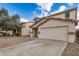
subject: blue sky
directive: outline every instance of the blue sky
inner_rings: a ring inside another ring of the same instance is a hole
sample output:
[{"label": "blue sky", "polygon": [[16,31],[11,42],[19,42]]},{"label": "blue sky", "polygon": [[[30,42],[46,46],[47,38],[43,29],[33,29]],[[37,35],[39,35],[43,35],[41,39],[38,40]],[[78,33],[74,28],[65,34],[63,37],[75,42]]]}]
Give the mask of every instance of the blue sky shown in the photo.
[{"label": "blue sky", "polygon": [[[72,8],[77,7],[79,7],[79,4],[77,3],[0,3],[0,8],[4,8],[3,7],[7,9],[10,15],[17,14],[19,14],[22,21],[27,21],[32,20],[36,17],[41,17],[50,15],[58,12]],[[78,11],[78,13],[79,13],[79,12]]]}]

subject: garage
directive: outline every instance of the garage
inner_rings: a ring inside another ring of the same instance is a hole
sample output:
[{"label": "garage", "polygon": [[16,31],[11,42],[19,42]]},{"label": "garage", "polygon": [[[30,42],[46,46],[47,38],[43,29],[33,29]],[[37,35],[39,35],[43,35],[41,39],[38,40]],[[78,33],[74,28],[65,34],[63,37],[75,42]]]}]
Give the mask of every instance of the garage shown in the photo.
[{"label": "garage", "polygon": [[41,19],[41,20],[36,22],[31,26],[30,26],[32,29],[32,33],[33,31],[32,35],[34,35],[31,37],[37,38],[41,38],[46,40],[47,39],[57,40],[62,41],[68,41],[70,43],[74,43],[75,41],[75,31],[76,33],[75,26],[75,21],[71,20],[72,19],[68,19],[54,18],[44,18],[46,19]]},{"label": "garage", "polygon": [[38,38],[49,39],[56,40],[67,41],[68,39],[68,26],[59,26],[55,27],[47,27],[39,28],[38,33],[39,31],[38,35]]}]

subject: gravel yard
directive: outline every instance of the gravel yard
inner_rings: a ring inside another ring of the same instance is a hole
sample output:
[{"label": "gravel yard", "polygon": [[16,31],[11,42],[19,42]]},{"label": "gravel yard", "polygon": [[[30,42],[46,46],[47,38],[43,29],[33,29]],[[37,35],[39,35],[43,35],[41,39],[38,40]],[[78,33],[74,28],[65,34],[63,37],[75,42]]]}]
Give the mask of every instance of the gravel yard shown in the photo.
[{"label": "gravel yard", "polygon": [[33,40],[32,38],[26,37],[0,37],[0,48],[4,48],[9,46],[21,43]]},{"label": "gravel yard", "polygon": [[71,44],[69,43],[65,49],[63,55],[64,56],[79,56],[79,44],[75,43]]}]

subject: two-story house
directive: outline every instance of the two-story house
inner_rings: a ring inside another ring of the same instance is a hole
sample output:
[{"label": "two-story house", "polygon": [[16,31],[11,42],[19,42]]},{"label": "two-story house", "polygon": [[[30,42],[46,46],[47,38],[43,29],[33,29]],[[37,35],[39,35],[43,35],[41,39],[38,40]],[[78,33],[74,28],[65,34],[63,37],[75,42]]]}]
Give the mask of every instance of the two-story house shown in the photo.
[{"label": "two-story house", "polygon": [[37,21],[31,26],[30,27],[32,28],[33,34],[32,33],[33,37],[37,38],[48,39],[56,40],[67,41],[71,43],[74,43],[75,41],[76,31],[75,27],[77,24],[77,8],[73,8],[71,9],[57,13],[49,16],[43,17],[38,19],[38,21]]}]

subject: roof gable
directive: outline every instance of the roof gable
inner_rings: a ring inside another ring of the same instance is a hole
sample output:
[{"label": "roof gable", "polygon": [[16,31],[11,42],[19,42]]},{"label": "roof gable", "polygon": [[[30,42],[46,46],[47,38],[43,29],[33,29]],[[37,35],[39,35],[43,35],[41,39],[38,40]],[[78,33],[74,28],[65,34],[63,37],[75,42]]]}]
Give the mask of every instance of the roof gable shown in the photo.
[{"label": "roof gable", "polygon": [[[55,20],[68,22],[73,23],[78,22],[76,21],[71,19],[67,19],[55,18],[46,18],[44,22],[42,18],[40,21],[39,21],[35,23],[31,26],[29,27],[32,27],[36,25],[38,26],[37,27],[46,22],[50,20]],[[41,22],[40,23],[40,24],[37,23]],[[43,21],[43,22],[42,23],[42,21]],[[37,25],[37,24],[38,24],[39,25]]]},{"label": "roof gable", "polygon": [[[72,24],[72,22],[76,23],[78,21],[76,20],[68,19],[56,18],[50,16],[53,16],[58,15],[64,13],[71,11],[72,11],[76,10],[77,12],[77,8],[78,7],[74,8],[64,11],[51,15],[44,17],[38,19],[40,20],[38,20],[31,26],[29,27],[31,27],[37,24],[45,19],[47,19],[44,21],[47,21],[51,19],[53,20],[64,21],[71,22]],[[44,23],[44,22],[43,21],[43,23]]]},{"label": "roof gable", "polygon": [[55,16],[56,15],[60,15],[60,14],[72,11],[75,11],[73,10],[77,11],[77,7],[67,10],[56,13],[48,16],[47,17]]}]

